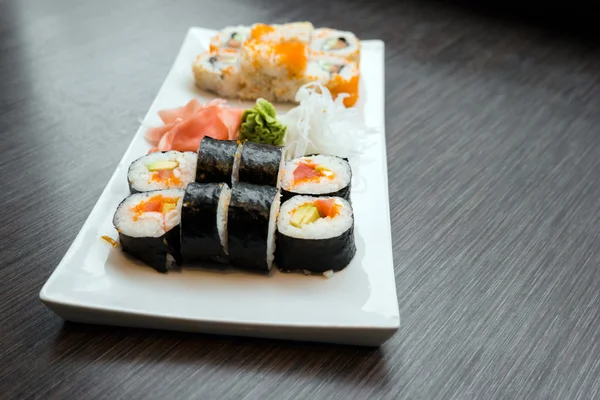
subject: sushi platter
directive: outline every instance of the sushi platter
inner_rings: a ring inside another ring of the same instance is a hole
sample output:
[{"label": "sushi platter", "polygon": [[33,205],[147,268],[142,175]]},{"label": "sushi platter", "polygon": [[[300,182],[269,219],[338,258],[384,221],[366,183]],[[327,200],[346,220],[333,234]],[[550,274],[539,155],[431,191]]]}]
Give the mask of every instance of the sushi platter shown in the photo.
[{"label": "sushi platter", "polygon": [[307,21],[278,25],[229,26],[217,31],[191,27],[172,68],[119,165],[67,253],[39,293],[43,303],[63,319],[85,323],[370,346],[379,346],[392,336],[400,326],[392,253],[384,125],[384,46],[380,40],[359,40],[354,33],[315,27]]}]

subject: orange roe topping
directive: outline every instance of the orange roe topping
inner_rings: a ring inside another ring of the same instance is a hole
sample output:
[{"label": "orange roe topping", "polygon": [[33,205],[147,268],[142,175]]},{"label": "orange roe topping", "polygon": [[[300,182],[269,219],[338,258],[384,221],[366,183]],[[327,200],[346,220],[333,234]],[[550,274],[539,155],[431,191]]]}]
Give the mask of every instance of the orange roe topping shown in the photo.
[{"label": "orange roe topping", "polygon": [[151,180],[153,181],[162,182],[166,183],[169,187],[179,187],[181,184],[181,180],[173,174],[173,170],[160,170],[152,174]]},{"label": "orange roe topping", "polygon": [[229,66],[221,70],[223,76],[228,76],[232,74],[233,70],[233,66]]},{"label": "orange roe topping", "polygon": [[148,212],[159,212],[165,214],[169,211],[175,209],[178,202],[178,198],[169,197],[165,197],[159,194],[150,198],[147,200],[143,200],[132,208],[135,214],[133,218],[136,222],[142,214]]},{"label": "orange roe topping", "polygon": [[295,75],[302,74],[306,68],[307,62],[307,47],[305,43],[294,41],[290,41],[288,42],[279,43],[274,46],[275,53],[279,58],[279,62],[287,67],[291,75]]},{"label": "orange roe topping", "polygon": [[265,24],[256,24],[252,29],[250,34],[250,38],[253,39],[261,39],[263,35],[264,36],[276,30],[275,29],[275,28],[269,25]]},{"label": "orange roe topping", "polygon": [[108,243],[114,248],[118,247],[118,243],[115,240],[108,236],[102,234],[101,239]]},{"label": "orange roe topping", "polygon": [[350,107],[354,105],[358,99],[359,85],[359,76],[357,75],[348,80],[337,75],[333,78],[332,82],[327,85],[329,90],[331,91],[333,97],[336,98],[338,94],[343,93],[348,93],[349,97],[344,98],[343,102],[346,107]]}]

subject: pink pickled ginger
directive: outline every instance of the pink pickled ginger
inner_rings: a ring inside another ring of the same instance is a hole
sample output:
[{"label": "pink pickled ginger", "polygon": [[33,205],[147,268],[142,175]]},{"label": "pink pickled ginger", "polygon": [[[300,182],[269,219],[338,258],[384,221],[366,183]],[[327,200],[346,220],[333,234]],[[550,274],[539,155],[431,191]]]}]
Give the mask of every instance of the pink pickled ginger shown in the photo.
[{"label": "pink pickled ginger", "polygon": [[158,113],[164,125],[149,129],[144,137],[157,147],[151,151],[167,151],[171,150],[184,151],[197,151],[203,137],[208,136],[220,140],[237,140],[241,119],[244,110],[227,106],[224,100],[218,99],[213,100],[203,105],[196,99],[192,99],[184,106],[176,108],[160,110]]}]

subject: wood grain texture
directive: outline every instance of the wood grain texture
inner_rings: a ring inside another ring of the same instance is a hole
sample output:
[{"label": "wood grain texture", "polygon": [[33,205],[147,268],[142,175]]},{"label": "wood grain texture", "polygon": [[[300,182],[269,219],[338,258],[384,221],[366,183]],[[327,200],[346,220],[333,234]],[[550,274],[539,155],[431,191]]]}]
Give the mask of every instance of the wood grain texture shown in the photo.
[{"label": "wood grain texture", "polygon": [[[436,2],[220,0],[216,3],[187,0],[133,2],[15,1],[0,1],[0,205],[0,251],[2,279],[0,285],[0,398],[89,399],[302,399],[591,399],[600,397],[600,85],[600,51],[592,44]],[[400,332],[379,349],[370,349],[91,326],[63,322],[42,306],[37,294],[74,239],[125,150],[168,71],[189,26],[221,27],[227,24],[302,20],[354,31],[363,39],[378,38],[386,41],[386,99],[388,158],[395,266],[402,325]]]}]

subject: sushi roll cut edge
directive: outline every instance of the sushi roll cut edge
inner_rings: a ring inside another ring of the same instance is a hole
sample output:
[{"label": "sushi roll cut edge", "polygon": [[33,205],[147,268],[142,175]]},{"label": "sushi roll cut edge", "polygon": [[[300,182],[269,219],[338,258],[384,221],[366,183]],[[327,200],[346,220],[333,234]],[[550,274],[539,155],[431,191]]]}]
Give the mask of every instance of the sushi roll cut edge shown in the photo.
[{"label": "sushi roll cut edge", "polygon": [[282,204],[277,221],[277,243],[275,264],[282,272],[299,271],[306,271],[325,274],[329,271],[339,271],[347,267],[353,259],[357,251],[354,234],[354,216],[351,204],[340,197],[317,198],[312,196],[296,196]]},{"label": "sushi roll cut edge", "polygon": [[181,266],[182,262],[180,251],[180,241],[179,232],[180,214],[184,192],[182,189],[166,189],[133,194],[125,198],[118,206],[113,217],[113,224],[119,234],[120,247],[126,253],[150,266],[159,272],[164,273]]},{"label": "sushi roll cut edge", "polygon": [[240,68],[239,55],[235,52],[218,49],[216,50],[199,54],[193,64],[192,69],[196,86],[201,90],[205,90],[225,98],[236,98],[241,88],[241,80],[242,76]]},{"label": "sushi roll cut edge", "polygon": [[[351,203],[351,196],[352,169],[347,159],[340,157],[329,155],[316,154],[314,155],[299,157],[288,161],[282,171],[281,185],[282,201],[284,202],[296,195],[305,195],[319,197],[327,196],[330,197],[341,197]],[[301,178],[296,172],[302,162],[306,165],[302,167],[301,173],[307,174],[306,178]],[[307,176],[311,174],[315,176]]]},{"label": "sushi roll cut edge", "polygon": [[131,194],[156,190],[171,189],[184,189],[188,183],[195,181],[197,158],[196,152],[181,152],[172,150],[163,152],[156,152],[145,155],[133,161],[128,168],[127,178],[129,189]]}]

